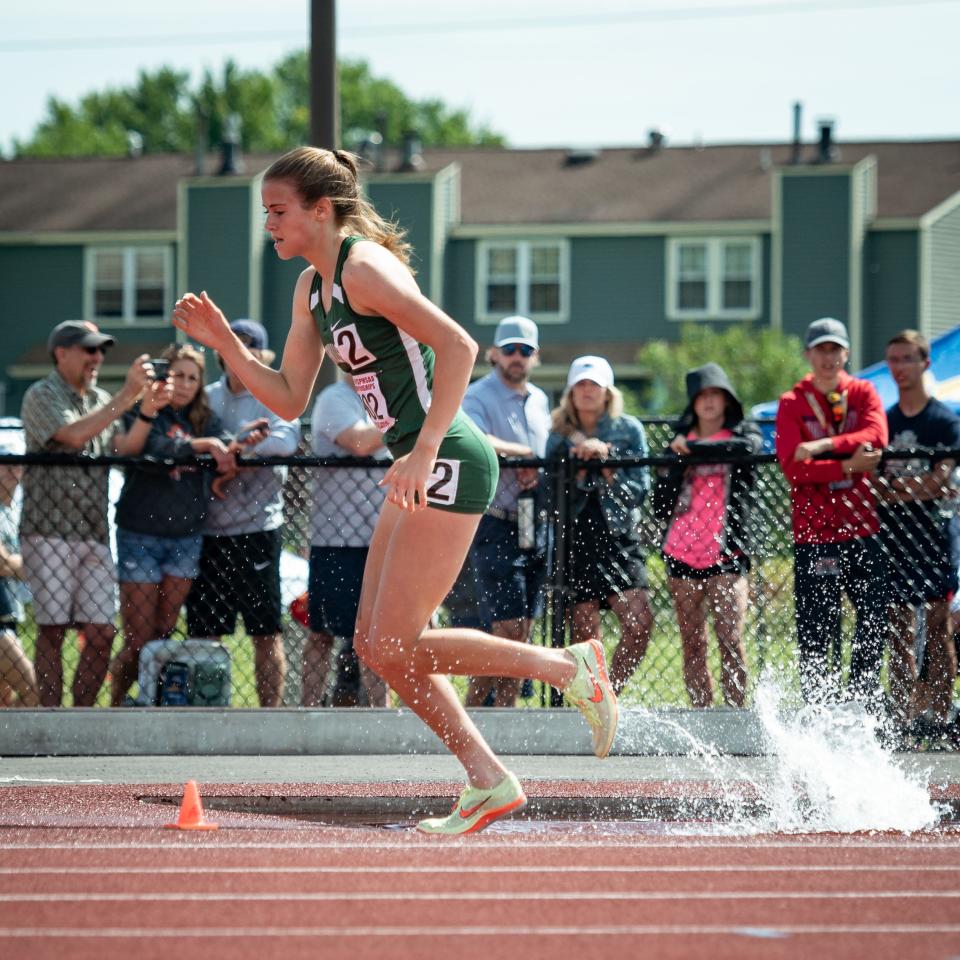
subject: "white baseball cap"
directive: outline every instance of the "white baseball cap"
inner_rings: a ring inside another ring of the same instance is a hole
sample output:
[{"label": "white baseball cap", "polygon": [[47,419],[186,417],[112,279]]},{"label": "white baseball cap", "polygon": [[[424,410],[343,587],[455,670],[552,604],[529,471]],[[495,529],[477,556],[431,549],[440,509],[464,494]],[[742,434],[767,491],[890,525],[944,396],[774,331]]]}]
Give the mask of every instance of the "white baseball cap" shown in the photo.
[{"label": "white baseball cap", "polygon": [[577,358],[572,363],[568,374],[567,383],[568,388],[583,380],[590,380],[605,388],[609,388],[614,385],[614,374],[612,368],[605,358],[590,355]]}]

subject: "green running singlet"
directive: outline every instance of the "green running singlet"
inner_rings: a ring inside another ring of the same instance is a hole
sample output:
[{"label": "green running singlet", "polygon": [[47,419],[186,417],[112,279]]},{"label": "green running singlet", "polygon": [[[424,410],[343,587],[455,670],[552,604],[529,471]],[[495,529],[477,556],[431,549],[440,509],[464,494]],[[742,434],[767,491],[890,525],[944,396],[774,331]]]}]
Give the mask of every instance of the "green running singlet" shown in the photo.
[{"label": "green running singlet", "polygon": [[[324,311],[321,293],[322,278],[315,273],[308,298],[325,350],[338,367],[353,378],[354,387],[376,427],[385,435],[385,442],[395,459],[412,451],[432,400],[434,357],[431,347],[421,344],[384,317],[362,315],[353,311],[341,284],[341,271],[353,245],[366,238],[351,235],[342,241],[333,278],[330,312]],[[488,440],[464,413],[458,410],[439,448],[438,455],[427,485],[427,505],[459,513],[484,513],[494,496],[499,474],[498,460]]]}]

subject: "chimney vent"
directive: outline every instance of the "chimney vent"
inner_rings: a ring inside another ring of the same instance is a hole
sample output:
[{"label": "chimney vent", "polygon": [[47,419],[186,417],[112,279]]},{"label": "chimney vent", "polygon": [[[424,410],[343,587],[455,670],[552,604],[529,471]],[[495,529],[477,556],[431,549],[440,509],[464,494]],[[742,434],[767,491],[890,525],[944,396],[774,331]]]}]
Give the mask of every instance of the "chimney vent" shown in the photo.
[{"label": "chimney vent", "polygon": [[831,117],[818,120],[819,138],[815,163],[827,164],[838,159],[839,153],[833,139],[834,121]]},{"label": "chimney vent", "polygon": [[795,165],[800,164],[802,147],[801,140],[802,110],[802,104],[799,100],[793,103],[793,139],[790,164]]},{"label": "chimney vent", "polygon": [[420,137],[416,130],[409,130],[404,133],[402,143],[402,160],[399,168],[400,172],[414,172],[423,168],[424,162]]}]

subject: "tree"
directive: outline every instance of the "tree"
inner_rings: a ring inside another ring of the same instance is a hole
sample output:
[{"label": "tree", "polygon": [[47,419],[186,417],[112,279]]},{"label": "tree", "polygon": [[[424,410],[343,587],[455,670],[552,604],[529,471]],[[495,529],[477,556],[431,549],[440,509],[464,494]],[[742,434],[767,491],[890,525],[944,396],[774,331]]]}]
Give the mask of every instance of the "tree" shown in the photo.
[{"label": "tree", "polygon": [[648,341],[637,354],[637,362],[651,374],[650,386],[640,398],[647,413],[678,415],[688,403],[685,387],[685,371],[712,361],[721,365],[729,376],[746,410],[754,404],[774,399],[791,386],[807,371],[800,339],[772,328],[743,323],[734,324],[719,332],[709,326],[691,323],[683,326],[679,343],[657,340]]},{"label": "tree", "polygon": [[[283,58],[267,73],[255,70],[243,71],[229,60],[219,79],[207,71],[196,89],[191,89],[188,73],[164,67],[153,73],[141,72],[134,86],[86,94],[75,107],[57,98],[48,99],[47,112],[28,141],[14,141],[15,155],[40,156],[115,155],[127,152],[130,131],[142,136],[144,153],[191,152],[200,136],[208,149],[220,144],[225,118],[235,112],[242,120],[242,148],[249,151],[281,151],[309,141],[309,85],[307,52],[300,51]],[[501,145],[504,139],[484,126],[473,126],[467,111],[450,108],[437,99],[412,100],[392,81],[374,76],[363,61],[345,61],[338,64],[342,129],[348,133],[345,145],[352,148],[351,134],[358,140],[371,131],[380,131],[387,143],[398,144],[406,130],[416,130],[424,145]]]}]

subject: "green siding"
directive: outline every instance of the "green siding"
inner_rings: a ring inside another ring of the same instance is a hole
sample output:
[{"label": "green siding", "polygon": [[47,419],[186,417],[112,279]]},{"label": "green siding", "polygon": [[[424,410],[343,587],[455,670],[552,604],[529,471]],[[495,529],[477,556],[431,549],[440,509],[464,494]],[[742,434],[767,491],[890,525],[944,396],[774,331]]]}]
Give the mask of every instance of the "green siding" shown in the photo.
[{"label": "green siding", "polygon": [[784,332],[801,335],[812,320],[829,315],[847,323],[849,308],[850,227],[850,174],[812,174],[808,176],[786,175],[781,179],[782,243],[782,322]]},{"label": "green siding", "polygon": [[[666,319],[666,241],[665,237],[574,238],[570,242],[570,317],[568,323],[543,325],[553,342],[581,342],[586,339],[595,339],[599,342],[636,342],[638,346],[648,339],[678,340],[683,324]],[[446,247],[444,309],[483,344],[490,338],[490,324],[476,324],[476,241],[453,238]],[[761,315],[755,323],[768,325],[770,313],[770,237],[765,235],[762,242]],[[720,330],[727,328],[731,321],[703,321]]]},{"label": "green siding", "polygon": [[18,415],[23,392],[30,382],[14,380],[9,377],[8,369],[39,343],[45,342],[50,330],[64,320],[83,319],[83,270],[84,250],[83,246],[0,246],[0,287],[3,291],[3,327],[2,366],[0,380],[5,386],[5,414]]},{"label": "green siding", "polygon": [[229,186],[208,186],[200,183],[188,185],[186,231],[187,253],[187,274],[183,288],[198,293],[205,289],[230,318],[249,316],[251,309],[249,301],[249,272],[251,241],[251,184],[245,181]]},{"label": "green siding", "polygon": [[915,230],[875,231],[867,234],[864,248],[863,319],[863,364],[868,365],[883,359],[884,348],[890,338],[905,328],[916,328],[919,322],[917,317],[919,254],[918,235]]},{"label": "green siding", "polygon": [[370,181],[367,185],[367,193],[371,202],[383,218],[397,222],[407,233],[407,239],[413,246],[411,265],[415,270],[420,287],[429,297],[433,282],[431,256],[434,239],[434,183],[421,181],[405,183],[394,181],[377,183]]},{"label": "green siding", "polygon": [[929,328],[930,335],[934,337],[951,330],[960,323],[960,206],[933,222],[929,230],[929,243],[927,248],[930,259],[928,273],[929,289],[926,293]]}]

